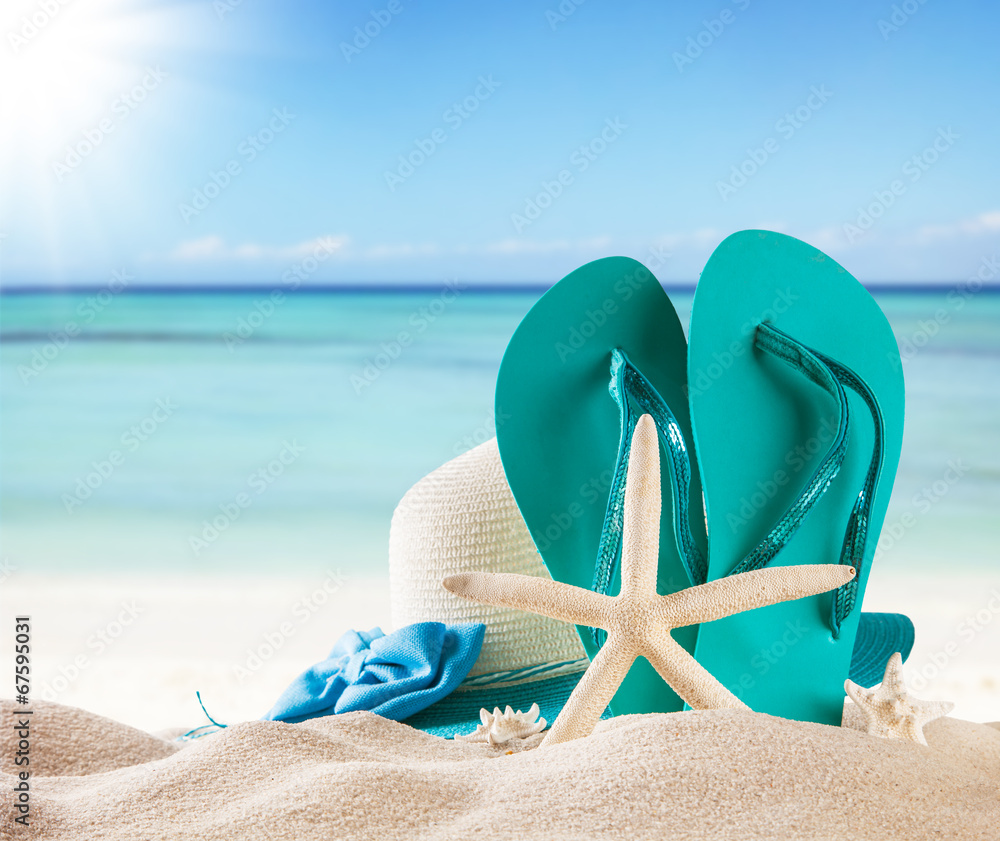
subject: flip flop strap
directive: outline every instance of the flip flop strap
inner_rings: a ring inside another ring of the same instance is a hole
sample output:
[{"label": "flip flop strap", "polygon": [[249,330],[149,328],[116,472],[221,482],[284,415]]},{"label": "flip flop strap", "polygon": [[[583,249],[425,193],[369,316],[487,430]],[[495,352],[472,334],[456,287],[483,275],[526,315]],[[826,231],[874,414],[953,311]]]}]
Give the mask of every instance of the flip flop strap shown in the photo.
[{"label": "flip flop strap", "polygon": [[735,574],[764,567],[778,554],[825,492],[843,464],[849,439],[849,411],[844,385],[861,396],[872,415],[874,427],[873,453],[863,486],[852,509],[841,552],[840,563],[853,566],[859,571],[853,580],[836,591],[831,612],[830,623],[834,638],[838,638],[842,621],[851,613],[857,601],[858,582],[865,554],[871,510],[883,459],[884,421],[873,393],[864,381],[846,366],[819,352],[811,349],[769,324],[760,324],[755,335],[755,345],[802,373],[833,396],[838,405],[838,428],[831,447],[802,492],[767,535],[729,574]]},{"label": "flip flop strap", "polygon": [[756,331],[755,346],[782,361],[828,392],[836,400],[838,417],[837,430],[831,446],[799,496],[789,507],[764,538],[728,575],[733,575],[763,568],[773,560],[795,533],[838,473],[846,456],[849,434],[849,410],[843,386],[828,365],[810,349],[769,324],[760,324]]},{"label": "flip flop strap", "polygon": [[[621,436],[595,568],[593,591],[604,594],[609,591],[620,559],[626,478],[631,441],[638,418],[643,414],[650,414],[655,423],[667,457],[673,502],[673,527],[682,562],[692,585],[704,583],[708,576],[706,559],[695,543],[690,527],[689,510],[691,475],[690,459],[682,431],[675,417],[657,390],[637,369],[620,348],[612,352],[610,391],[619,407]],[[595,641],[600,645],[606,635],[601,629],[592,629]]]},{"label": "flip flop strap", "polygon": [[867,384],[849,368],[822,354],[817,353],[826,363],[839,379],[861,397],[871,413],[874,431],[873,452],[863,486],[853,506],[845,536],[840,563],[854,566],[857,571],[855,578],[836,590],[831,611],[830,622],[834,638],[839,638],[841,624],[856,606],[859,580],[866,553],[868,533],[872,508],[884,458],[884,419],[874,394]]}]

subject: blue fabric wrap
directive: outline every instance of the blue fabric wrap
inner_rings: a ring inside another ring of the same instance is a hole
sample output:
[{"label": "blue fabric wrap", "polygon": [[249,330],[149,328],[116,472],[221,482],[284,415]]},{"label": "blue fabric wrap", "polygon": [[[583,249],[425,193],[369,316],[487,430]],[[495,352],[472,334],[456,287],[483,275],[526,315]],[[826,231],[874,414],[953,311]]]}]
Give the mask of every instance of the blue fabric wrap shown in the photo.
[{"label": "blue fabric wrap", "polygon": [[399,721],[411,716],[451,693],[467,675],[478,658],[486,627],[481,623],[446,624],[433,621],[410,625],[386,635],[377,627],[367,632],[349,631],[338,640],[328,657],[299,675],[288,687],[263,719],[294,723],[322,716],[364,710]]}]

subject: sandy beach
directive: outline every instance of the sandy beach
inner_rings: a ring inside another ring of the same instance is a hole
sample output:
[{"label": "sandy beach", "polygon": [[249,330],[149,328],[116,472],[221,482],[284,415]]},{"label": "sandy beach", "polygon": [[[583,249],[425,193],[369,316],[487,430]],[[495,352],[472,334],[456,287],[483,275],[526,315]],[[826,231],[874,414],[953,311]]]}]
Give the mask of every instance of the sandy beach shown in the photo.
[{"label": "sandy beach", "polygon": [[1000,841],[1000,114],[989,78],[1000,78],[1000,3],[890,0],[880,3],[482,3],[3,0],[0,150],[0,616],[0,841],[305,841],[358,840]]},{"label": "sandy beach", "polygon": [[[150,732],[207,723],[194,694],[197,690],[214,719],[232,724],[262,717],[294,676],[326,655],[340,635],[349,629],[391,628],[387,578],[343,575],[334,568],[306,576],[244,579],[119,576],[115,578],[46,577],[17,572],[3,585],[0,604],[6,615],[27,611],[33,616],[35,699],[76,706]],[[1000,582],[988,576],[954,576],[946,580],[917,572],[907,576],[885,568],[874,571],[865,601],[865,610],[904,611],[916,622],[916,645],[905,667],[907,682],[920,698],[955,701],[954,717],[979,722],[1000,720]]]},{"label": "sandy beach", "polygon": [[[89,841],[93,839],[259,839],[263,841],[346,839],[583,838],[674,839],[869,839],[917,841],[934,838],[995,839],[1000,819],[1000,728],[948,718],[927,726],[928,746],[873,737],[857,730],[857,711],[849,707],[843,728],[795,722],[745,711],[723,710],[621,717],[601,723],[589,738],[538,749],[541,736],[497,747],[444,740],[365,712],[317,719],[296,726],[263,721],[240,724],[183,746],[77,709],[37,703],[33,731],[36,770],[31,789],[31,837],[40,841]],[[13,817],[12,778],[5,777],[0,810],[5,832]],[[11,750],[3,750],[3,773],[9,774]]]}]

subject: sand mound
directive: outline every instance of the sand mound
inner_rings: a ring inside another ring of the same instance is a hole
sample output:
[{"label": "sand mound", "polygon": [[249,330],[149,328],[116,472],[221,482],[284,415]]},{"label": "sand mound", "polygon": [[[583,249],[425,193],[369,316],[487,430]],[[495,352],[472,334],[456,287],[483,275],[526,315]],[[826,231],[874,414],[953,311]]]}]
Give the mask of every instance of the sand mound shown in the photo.
[{"label": "sand mound", "polygon": [[[538,751],[538,735],[507,756],[506,749],[441,740],[368,713],[355,713],[294,725],[265,722],[245,722],[182,747],[83,711],[54,704],[37,704],[33,722],[32,839],[67,841],[102,839],[248,839],[300,841],[361,838],[464,839],[474,835],[499,838],[852,839],[997,838],[1000,825],[1000,729],[946,718],[927,727],[928,747],[871,738],[859,730],[788,721],[744,711],[718,711],[622,717],[602,723],[592,737]],[[0,838],[12,827],[11,730],[5,726],[2,741],[3,769]],[[3,721],[11,721],[12,704],[3,704]]]}]

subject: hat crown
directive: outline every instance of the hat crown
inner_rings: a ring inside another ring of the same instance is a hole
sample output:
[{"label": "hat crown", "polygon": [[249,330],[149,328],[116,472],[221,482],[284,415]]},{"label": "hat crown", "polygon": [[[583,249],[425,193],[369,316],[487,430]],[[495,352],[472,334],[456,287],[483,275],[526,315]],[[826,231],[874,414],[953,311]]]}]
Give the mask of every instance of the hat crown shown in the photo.
[{"label": "hat crown", "polygon": [[550,578],[519,511],[505,477],[495,437],[442,465],[419,481],[404,496],[394,512],[390,529],[389,554],[391,617],[394,628],[425,621],[485,623],[486,631],[481,653],[469,677],[585,658],[586,654],[573,625],[523,611],[472,602],[449,593],[441,584],[446,576],[467,572],[508,572]]}]

